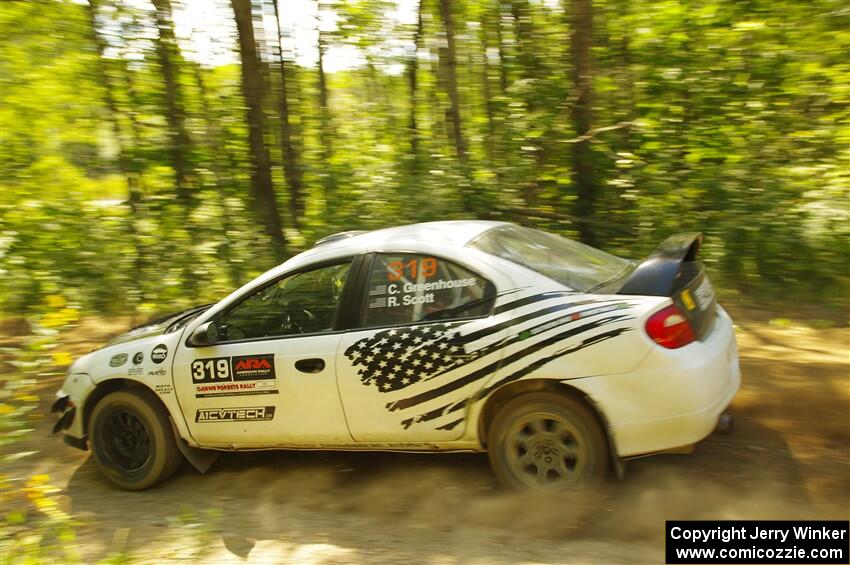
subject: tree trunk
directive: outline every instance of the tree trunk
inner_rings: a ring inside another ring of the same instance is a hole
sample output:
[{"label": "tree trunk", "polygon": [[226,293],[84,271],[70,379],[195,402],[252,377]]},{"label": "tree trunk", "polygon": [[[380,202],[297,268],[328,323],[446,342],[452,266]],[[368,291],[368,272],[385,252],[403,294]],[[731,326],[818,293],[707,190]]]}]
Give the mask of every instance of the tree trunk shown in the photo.
[{"label": "tree trunk", "polygon": [[408,64],[407,75],[410,92],[408,129],[410,140],[410,147],[414,173],[418,172],[419,158],[419,136],[417,118],[418,61],[418,55],[421,48],[423,29],[423,0],[420,0],[417,11],[417,25],[414,35],[414,50]]},{"label": "tree trunk", "polygon": [[252,168],[251,173],[252,186],[258,210],[262,217],[266,233],[271,240],[274,255],[279,262],[286,256],[286,240],[284,236],[271,176],[271,168],[269,152],[264,140],[265,121],[262,105],[264,94],[264,87],[252,22],[251,0],[231,0],[237,26],[241,65],[242,90],[247,108],[246,115],[248,126]]},{"label": "tree trunk", "polygon": [[497,42],[499,65],[499,73],[500,95],[505,96],[507,91],[508,85],[507,64],[505,52],[502,25],[502,15],[501,0],[495,0],[496,6],[496,22]]},{"label": "tree trunk", "polygon": [[90,24],[91,38],[96,48],[98,55],[96,67],[97,78],[104,93],[104,99],[108,112],[108,119],[117,148],[119,169],[126,180],[128,188],[128,197],[131,213],[135,213],[139,197],[137,180],[134,175],[124,145],[119,119],[119,113],[114,92],[115,87],[109,74],[105,60],[106,43],[97,30],[97,16],[98,4],[96,0],[90,0],[87,6]]},{"label": "tree trunk", "polygon": [[[590,131],[592,122],[592,79],[591,56],[592,30],[592,0],[571,0],[572,33],[571,38],[572,78],[576,96],[575,106],[572,113],[573,124],[576,134],[580,136]],[[595,212],[596,190],[590,140],[588,139],[572,144],[573,162],[573,182],[577,192],[575,215],[588,221],[578,225],[581,240],[590,245],[597,245],[597,240],[592,220]]]},{"label": "tree trunk", "polygon": [[532,24],[531,7],[528,0],[512,0],[510,5],[518,54],[518,60],[523,78],[530,80],[538,78],[539,65],[535,42],[535,31]]},{"label": "tree trunk", "polygon": [[462,130],[459,95],[457,81],[457,61],[453,19],[451,0],[439,0],[440,11],[443,22],[447,45],[445,56],[447,88],[450,102],[449,115],[451,123],[452,137],[458,160],[465,165],[467,161],[466,146]]},{"label": "tree trunk", "polygon": [[174,32],[172,13],[171,0],[152,0],[155,11],[158,34],[155,46],[165,86],[166,117],[168,125],[169,150],[175,173],[176,190],[178,198],[185,207],[191,207],[192,196],[188,184],[188,175],[189,167],[187,159],[190,148],[190,139],[185,125],[186,117],[179,77],[179,49]]},{"label": "tree trunk", "polygon": [[319,96],[319,102],[321,113],[321,139],[323,147],[328,151],[330,142],[329,137],[329,100],[327,84],[324,68],[324,60],[326,49],[324,33],[319,28],[318,33],[318,59],[317,64]]},{"label": "tree trunk", "polygon": [[129,146],[122,149],[128,156],[127,162],[132,179],[133,188],[130,193],[130,199],[134,207],[141,203],[144,190],[142,174],[145,166],[144,158],[140,157],[137,151],[130,151],[138,147],[143,137],[135,106],[137,102],[137,92],[134,86],[132,72],[127,60],[123,60],[121,64],[121,75],[128,102],[128,107],[124,112],[129,122],[130,127]]},{"label": "tree trunk", "polygon": [[[495,104],[490,83],[491,65],[489,59],[488,53],[490,45],[490,36],[488,32],[488,27],[491,21],[489,8],[485,14],[480,26],[482,50],[482,91],[487,121],[487,135],[485,147],[486,147],[488,161],[492,169],[497,171],[498,176],[496,150]],[[498,11],[494,14],[498,18]]]},{"label": "tree trunk", "polygon": [[[119,119],[119,111],[115,95],[115,86],[108,72],[105,57],[106,43],[97,30],[97,15],[98,5],[97,0],[90,0],[87,6],[90,23],[91,36],[98,54],[96,69],[98,79],[104,92],[104,100],[109,114],[108,118],[115,140],[118,156],[118,166],[127,183],[129,215],[126,226],[128,237],[133,242],[135,254],[133,261],[133,280],[135,300],[130,299],[132,320],[135,324],[136,308],[137,303],[142,301],[143,288],[141,282],[143,278],[144,260],[143,247],[136,226],[136,221],[139,216],[141,199],[141,185],[138,172],[133,165],[126,149],[126,145],[123,141]],[[133,133],[135,134],[134,118],[130,115]]]},{"label": "tree trunk", "polygon": [[[535,35],[532,19],[532,8],[528,0],[512,0],[510,5],[514,36],[516,40],[516,51],[520,77],[527,82],[528,93],[524,97],[529,117],[537,115],[540,108],[541,90],[539,81],[543,75],[534,39]],[[534,149],[532,153],[535,163],[535,168],[540,174],[544,171],[549,157],[548,153],[550,145],[544,135],[535,139],[527,139],[523,142]],[[523,199],[527,208],[536,208],[539,195],[544,187],[537,174],[530,174],[523,183],[522,191]]]},{"label": "tree trunk", "polygon": [[232,249],[232,243],[228,235],[231,230],[231,220],[227,203],[228,187],[233,185],[232,175],[227,172],[228,167],[221,167],[227,149],[222,146],[222,134],[219,126],[221,117],[209,104],[209,97],[203,75],[203,71],[200,64],[192,63],[195,81],[197,83],[203,118],[205,134],[204,138],[205,154],[208,159],[206,165],[214,177],[215,188],[222,214],[220,226],[215,226],[223,237],[223,243],[219,250],[219,257],[228,273],[231,285],[240,286],[239,279],[240,264],[234,260]]},{"label": "tree trunk", "polygon": [[[324,61],[326,49],[326,41],[324,32],[318,28],[318,57],[317,66],[320,114],[320,139],[321,149],[320,153],[322,160],[320,176],[324,193],[327,219],[333,224],[333,214],[337,207],[333,205],[334,191],[334,180],[331,163],[333,154],[331,130],[331,118],[329,106],[329,95],[324,67]],[[318,8],[321,12],[321,0],[317,0]]]},{"label": "tree trunk", "polygon": [[286,66],[282,45],[283,37],[280,19],[278,0],[273,0],[273,4],[276,20],[280,58],[279,63],[281,91],[279,97],[281,149],[282,147],[284,173],[289,190],[291,214],[297,228],[299,220],[305,213],[305,199],[303,181],[303,173],[298,152],[293,141],[293,135],[289,117],[290,112],[287,87]]}]

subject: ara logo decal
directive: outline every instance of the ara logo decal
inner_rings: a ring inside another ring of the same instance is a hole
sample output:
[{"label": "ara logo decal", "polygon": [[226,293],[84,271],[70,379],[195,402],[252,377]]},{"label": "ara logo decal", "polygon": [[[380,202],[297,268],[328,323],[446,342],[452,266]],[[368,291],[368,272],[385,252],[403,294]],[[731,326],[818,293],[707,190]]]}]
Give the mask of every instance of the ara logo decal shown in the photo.
[{"label": "ara logo decal", "polygon": [[271,366],[267,359],[250,358],[248,359],[244,359],[238,362],[234,368],[234,370],[238,371],[243,370],[266,369],[270,369]]},{"label": "ara logo decal", "polygon": [[275,379],[274,362],[274,356],[270,354],[262,354],[264,355],[240,356],[236,356],[231,359],[233,379],[235,381]]}]

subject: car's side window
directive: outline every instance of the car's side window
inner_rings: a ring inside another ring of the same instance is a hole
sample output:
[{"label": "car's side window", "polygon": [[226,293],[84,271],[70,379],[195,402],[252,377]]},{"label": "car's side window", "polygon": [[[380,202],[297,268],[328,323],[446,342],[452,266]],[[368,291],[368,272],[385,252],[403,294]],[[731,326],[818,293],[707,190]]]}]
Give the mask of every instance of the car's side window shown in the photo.
[{"label": "car's side window", "polygon": [[349,271],[350,261],[297,273],[283,278],[263,288],[220,315],[217,320],[221,341],[228,341],[318,333],[332,330],[340,297]]},{"label": "car's side window", "polygon": [[367,301],[361,325],[365,327],[376,327],[434,320],[446,320],[482,316],[489,313],[495,299],[495,287],[490,281],[466,268],[448,260],[423,254],[398,253],[376,254],[369,277]]}]

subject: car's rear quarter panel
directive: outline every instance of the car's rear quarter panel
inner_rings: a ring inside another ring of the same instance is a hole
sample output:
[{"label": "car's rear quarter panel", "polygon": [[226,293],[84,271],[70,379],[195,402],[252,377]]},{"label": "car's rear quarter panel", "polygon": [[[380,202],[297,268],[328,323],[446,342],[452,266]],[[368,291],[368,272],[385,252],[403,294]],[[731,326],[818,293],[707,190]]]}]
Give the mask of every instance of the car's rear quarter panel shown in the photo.
[{"label": "car's rear quarter panel", "polygon": [[701,440],[714,429],[719,415],[727,408],[740,384],[740,373],[732,321],[722,308],[718,308],[716,320],[712,330],[703,341],[697,341],[676,350],[665,349],[652,343],[643,331],[637,334],[647,342],[649,352],[642,360],[640,364],[628,373],[612,374],[570,381],[571,385],[579,389],[593,399],[605,414],[615,440],[618,454],[623,457],[662,451],[692,444]]}]

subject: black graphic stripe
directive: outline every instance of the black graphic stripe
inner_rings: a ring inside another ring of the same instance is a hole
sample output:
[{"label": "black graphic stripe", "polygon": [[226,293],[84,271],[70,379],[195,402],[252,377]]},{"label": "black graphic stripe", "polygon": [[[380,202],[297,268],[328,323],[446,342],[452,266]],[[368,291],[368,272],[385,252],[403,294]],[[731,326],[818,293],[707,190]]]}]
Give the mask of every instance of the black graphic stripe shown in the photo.
[{"label": "black graphic stripe", "polygon": [[[554,303],[509,320],[473,331],[467,336],[462,335],[461,328],[468,324],[461,322],[439,322],[418,326],[391,328],[379,331],[373,335],[357,341],[345,350],[345,355],[357,369],[358,375],[364,385],[374,386],[383,394],[403,389],[423,381],[430,380],[460,369],[478,360],[488,363],[487,356],[515,343],[555,329],[559,326],[582,317],[590,317],[615,309],[628,308],[630,304],[610,299],[604,300],[586,299],[565,303],[563,298]],[[509,334],[508,329],[560,311],[572,312],[568,315],[545,321],[482,346],[475,350],[468,349],[471,345],[496,332]],[[593,307],[576,311],[582,305],[593,305]],[[545,293],[539,296],[561,295],[564,293]],[[498,368],[498,364],[490,370]]]},{"label": "black graphic stripe", "polygon": [[438,430],[451,430],[454,428],[463,421],[463,418],[458,418],[460,419],[455,420],[444,425],[436,428]]},{"label": "black graphic stripe", "polygon": [[[609,300],[599,301],[589,300],[553,306],[543,310],[551,310],[551,312],[537,311],[528,315],[524,321],[550,313],[580,305],[594,304],[594,307],[581,310],[540,323],[517,334],[511,335],[468,354],[469,358],[464,364],[456,364],[421,380],[424,381],[432,380],[471,362],[480,359],[509,346],[539,334],[565,325],[582,317],[596,315],[593,311],[608,306],[624,309],[630,307],[628,303],[615,300]],[[515,323],[508,323],[507,327],[512,327]],[[451,341],[456,342],[457,338]]]},{"label": "black graphic stripe", "polygon": [[564,310],[572,307],[596,303],[601,304],[609,302],[622,301],[622,299],[612,300],[586,300],[567,303],[562,303],[551,306],[513,318],[504,322],[487,327],[465,335],[460,336],[455,340],[457,343],[465,345],[514,326],[545,315]]},{"label": "black graphic stripe", "polygon": [[443,385],[408,398],[402,399],[387,405],[388,409],[392,411],[404,409],[424,403],[454,391],[480,379],[495,371],[501,364],[508,365],[563,340],[597,328],[604,324],[612,323],[629,317],[625,315],[617,315],[593,321],[557,334],[535,343],[524,349],[510,355],[505,358]]},{"label": "black graphic stripe", "polygon": [[615,338],[624,333],[633,330],[629,327],[620,327],[586,338],[580,345],[557,352],[552,355],[539,360],[520,370],[482,389],[475,394],[467,401],[455,405],[448,412],[452,412],[469,403],[474,402],[484,398],[496,389],[504,385],[519,379],[553,361],[564,356],[574,353],[580,350],[607,340]]},{"label": "black graphic stripe", "polygon": [[580,344],[574,347],[559,351],[554,354],[536,361],[477,392],[470,397],[454,404],[448,404],[413,418],[405,419],[402,424],[406,430],[413,424],[432,420],[459,410],[485,397],[497,388],[522,378],[556,359],[570,354],[595,344],[611,339],[631,330],[631,328],[621,327],[587,338]]},{"label": "black graphic stripe", "polygon": [[575,294],[575,291],[551,291],[522,298],[502,305],[495,308],[492,315],[497,315],[517,308],[545,300],[570,294]]}]

